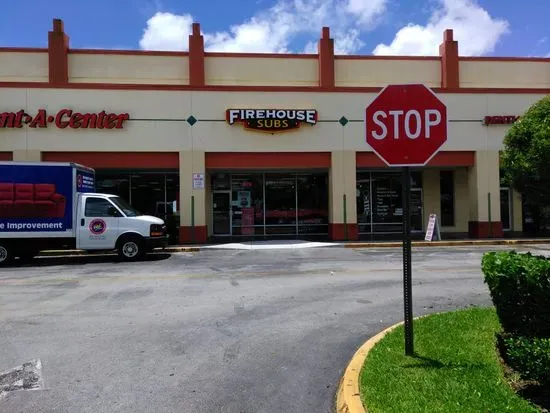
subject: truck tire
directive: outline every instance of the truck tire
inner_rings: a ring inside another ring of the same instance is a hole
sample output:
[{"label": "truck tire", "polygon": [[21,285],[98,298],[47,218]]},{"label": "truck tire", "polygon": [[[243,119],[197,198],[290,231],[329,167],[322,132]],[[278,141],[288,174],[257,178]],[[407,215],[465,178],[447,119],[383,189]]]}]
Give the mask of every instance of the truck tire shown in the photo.
[{"label": "truck tire", "polygon": [[6,244],[0,244],[0,267],[8,265],[13,261],[13,249],[9,246]]},{"label": "truck tire", "polygon": [[118,243],[118,254],[121,259],[125,261],[136,261],[142,258],[145,253],[145,246],[143,240],[138,236],[134,236],[130,235],[121,237]]}]

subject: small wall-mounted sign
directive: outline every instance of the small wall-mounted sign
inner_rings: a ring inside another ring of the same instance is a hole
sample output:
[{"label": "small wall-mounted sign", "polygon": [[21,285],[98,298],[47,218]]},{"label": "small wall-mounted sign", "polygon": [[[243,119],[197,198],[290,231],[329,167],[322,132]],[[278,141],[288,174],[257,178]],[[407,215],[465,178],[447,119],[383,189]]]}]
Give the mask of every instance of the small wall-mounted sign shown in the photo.
[{"label": "small wall-mounted sign", "polygon": [[205,177],[204,173],[193,173],[192,180],[193,178],[193,189],[204,189],[205,187]]},{"label": "small wall-mounted sign", "polygon": [[313,125],[317,124],[318,115],[316,109],[226,109],[226,120],[229,125],[237,123],[242,123],[246,129],[262,132],[273,133],[280,133],[299,128],[302,123]]},{"label": "small wall-mounted sign", "polygon": [[31,128],[47,128],[49,124],[53,124],[57,128],[64,129],[68,127],[72,129],[122,129],[124,122],[130,119],[129,113],[107,113],[105,110],[97,113],[82,113],[76,112],[70,109],[63,109],[54,114],[48,114],[45,109],[39,109],[36,114],[32,115],[25,112],[26,111],[22,109],[16,112],[0,112],[0,128],[21,128],[26,125]]},{"label": "small wall-mounted sign", "polygon": [[520,116],[514,115],[505,115],[503,116],[485,116],[484,121],[484,125],[499,125],[512,124],[518,120]]}]

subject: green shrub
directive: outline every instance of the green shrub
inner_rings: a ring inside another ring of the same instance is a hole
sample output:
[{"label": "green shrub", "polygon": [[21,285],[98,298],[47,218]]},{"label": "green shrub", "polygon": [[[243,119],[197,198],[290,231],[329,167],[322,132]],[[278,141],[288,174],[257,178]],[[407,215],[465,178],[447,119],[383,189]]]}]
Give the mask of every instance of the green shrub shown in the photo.
[{"label": "green shrub", "polygon": [[550,386],[550,338],[521,337],[517,336],[503,335],[501,339],[505,354],[503,355],[508,365],[518,372],[524,380],[537,380],[541,385]]},{"label": "green shrub", "polygon": [[534,256],[529,253],[521,254],[513,252],[492,252],[484,254],[482,261],[482,269],[498,316],[504,332],[517,336],[546,338],[550,338],[550,260],[540,256]]}]

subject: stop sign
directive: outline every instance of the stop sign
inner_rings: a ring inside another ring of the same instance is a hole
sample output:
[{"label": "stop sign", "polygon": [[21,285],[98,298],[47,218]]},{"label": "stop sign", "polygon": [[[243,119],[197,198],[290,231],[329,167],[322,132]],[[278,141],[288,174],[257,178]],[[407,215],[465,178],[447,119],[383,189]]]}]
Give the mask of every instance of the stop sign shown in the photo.
[{"label": "stop sign", "polygon": [[366,109],[366,141],[383,161],[390,166],[423,166],[434,156],[447,139],[447,118],[446,107],[430,89],[421,84],[410,84],[406,85],[390,85],[384,88]]}]

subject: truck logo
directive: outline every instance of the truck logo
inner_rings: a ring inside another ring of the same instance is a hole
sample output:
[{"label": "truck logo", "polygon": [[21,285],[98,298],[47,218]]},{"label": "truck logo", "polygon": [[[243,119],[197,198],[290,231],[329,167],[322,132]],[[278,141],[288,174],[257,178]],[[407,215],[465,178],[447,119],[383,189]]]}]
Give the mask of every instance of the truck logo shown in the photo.
[{"label": "truck logo", "polygon": [[103,234],[106,230],[107,226],[105,221],[101,219],[95,219],[90,222],[89,227],[90,232],[91,232],[95,235],[99,235]]}]

